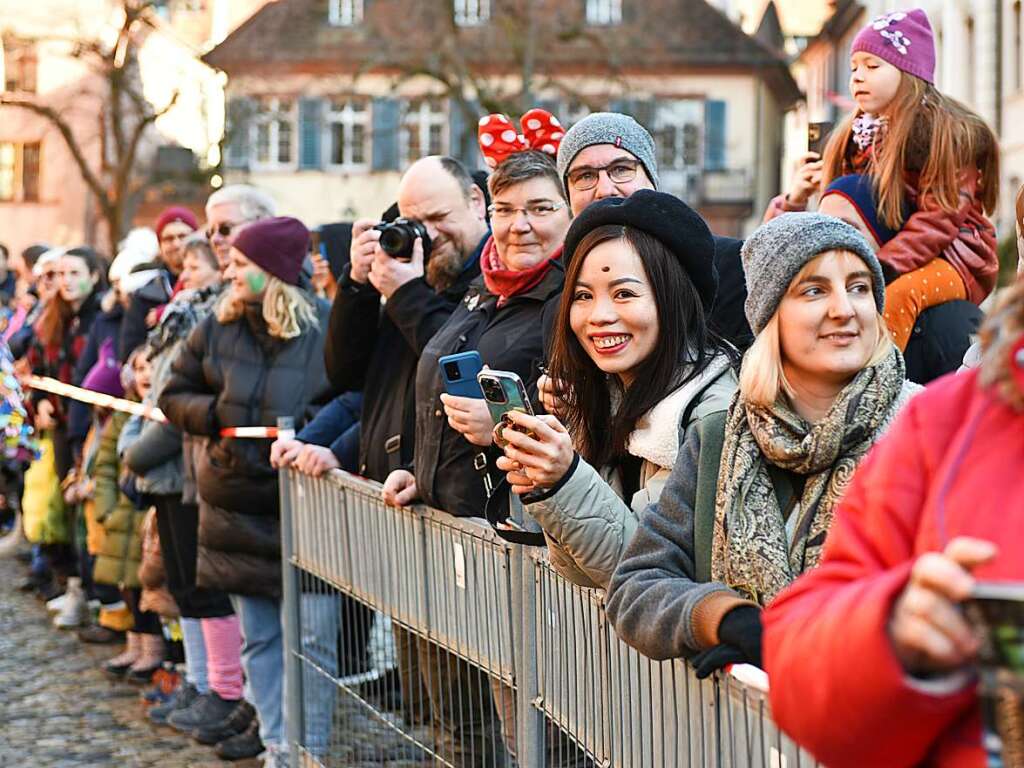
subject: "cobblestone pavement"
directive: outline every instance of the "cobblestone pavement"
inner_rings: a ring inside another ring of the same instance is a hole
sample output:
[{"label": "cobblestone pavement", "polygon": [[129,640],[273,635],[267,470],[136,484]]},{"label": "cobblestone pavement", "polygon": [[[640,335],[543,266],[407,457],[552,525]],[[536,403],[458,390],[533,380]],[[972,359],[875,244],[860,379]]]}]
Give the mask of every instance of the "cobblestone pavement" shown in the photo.
[{"label": "cobblestone pavement", "polygon": [[49,623],[45,607],[33,597],[18,592],[16,588],[24,576],[24,568],[14,560],[0,558],[0,767],[7,768],[77,768],[88,766],[187,768],[254,767],[259,761],[229,763],[218,760],[210,750],[167,728],[158,728],[145,722],[138,688],[127,684],[110,682],[99,669],[100,662],[119,652],[115,646],[87,646],[79,642],[73,633],[55,630]]}]

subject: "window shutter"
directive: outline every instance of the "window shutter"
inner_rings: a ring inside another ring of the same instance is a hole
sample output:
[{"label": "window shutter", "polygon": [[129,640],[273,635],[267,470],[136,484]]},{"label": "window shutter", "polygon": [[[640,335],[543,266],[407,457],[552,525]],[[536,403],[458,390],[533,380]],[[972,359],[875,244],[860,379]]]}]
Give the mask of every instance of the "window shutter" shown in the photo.
[{"label": "window shutter", "polygon": [[705,134],[704,157],[705,170],[724,170],[726,166],[725,148],[726,144],[726,102],[718,100],[707,100],[705,104]]},{"label": "window shutter", "polygon": [[396,99],[384,97],[374,99],[372,103],[372,170],[399,170],[399,136],[401,112],[400,102]]},{"label": "window shutter", "polygon": [[[451,98],[449,102],[449,126],[450,154],[459,160],[471,171],[481,168],[481,158],[477,141],[475,127],[471,134],[467,130],[466,120],[458,99]],[[471,99],[468,103],[471,112],[478,117],[482,117],[480,103]]]},{"label": "window shutter", "polygon": [[314,98],[300,98],[299,103],[299,169],[318,169],[322,167],[322,132],[324,103],[322,99]]},{"label": "window shutter", "polygon": [[248,169],[250,149],[249,135],[251,119],[255,112],[255,100],[245,97],[238,97],[227,101],[223,162],[224,168],[241,169]]}]

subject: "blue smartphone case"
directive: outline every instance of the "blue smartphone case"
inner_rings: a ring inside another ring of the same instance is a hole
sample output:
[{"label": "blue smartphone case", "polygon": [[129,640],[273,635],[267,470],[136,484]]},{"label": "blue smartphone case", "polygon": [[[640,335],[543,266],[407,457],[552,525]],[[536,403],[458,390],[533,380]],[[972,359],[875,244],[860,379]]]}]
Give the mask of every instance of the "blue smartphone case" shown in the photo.
[{"label": "blue smartphone case", "polygon": [[481,358],[477,351],[470,351],[441,357],[438,361],[447,394],[455,396],[483,399],[483,393],[477,380],[477,374],[484,369]]}]

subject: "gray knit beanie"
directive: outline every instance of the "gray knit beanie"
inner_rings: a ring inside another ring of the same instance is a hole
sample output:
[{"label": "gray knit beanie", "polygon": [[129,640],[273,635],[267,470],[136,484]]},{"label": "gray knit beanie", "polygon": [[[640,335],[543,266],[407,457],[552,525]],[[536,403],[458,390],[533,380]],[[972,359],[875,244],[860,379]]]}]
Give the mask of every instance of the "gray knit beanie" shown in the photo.
[{"label": "gray knit beanie", "polygon": [[760,333],[773,316],[794,278],[806,264],[822,253],[833,250],[850,251],[862,259],[872,273],[874,298],[879,314],[884,310],[885,282],[880,262],[863,235],[852,226],[839,219],[817,213],[785,213],[763,224],[746,239],[741,250],[741,257],[747,285],[747,298],[745,302],[745,314],[754,333]]},{"label": "gray knit beanie", "polygon": [[609,112],[596,112],[589,115],[573,125],[565,134],[560,144],[557,156],[557,170],[568,192],[567,174],[573,159],[583,150],[591,146],[607,144],[622,148],[636,157],[643,166],[656,190],[658,186],[657,161],[654,141],[650,133],[632,117],[626,114]]}]

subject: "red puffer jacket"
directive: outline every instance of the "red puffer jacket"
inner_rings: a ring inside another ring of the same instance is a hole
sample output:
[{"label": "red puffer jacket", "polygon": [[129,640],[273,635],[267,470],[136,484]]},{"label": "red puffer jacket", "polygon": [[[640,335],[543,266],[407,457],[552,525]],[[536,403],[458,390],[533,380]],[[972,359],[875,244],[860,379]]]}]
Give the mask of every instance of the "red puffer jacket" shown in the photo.
[{"label": "red puffer jacket", "polygon": [[[764,613],[764,661],[771,680],[771,705],[778,724],[831,768],[925,766],[983,768],[985,761],[981,745],[977,695],[973,685],[945,695],[932,695],[912,686],[898,663],[886,631],[893,604],[907,582],[913,561],[923,553],[940,550],[955,536],[972,536],[997,542],[999,553],[995,560],[975,573],[979,579],[1024,580],[1024,416],[1012,410],[991,392],[979,389],[976,372],[944,377],[913,399],[881,442],[861,464],[845,500],[839,505],[821,566],[799,578]],[[1024,388],[1023,369],[1017,378]]]}]

